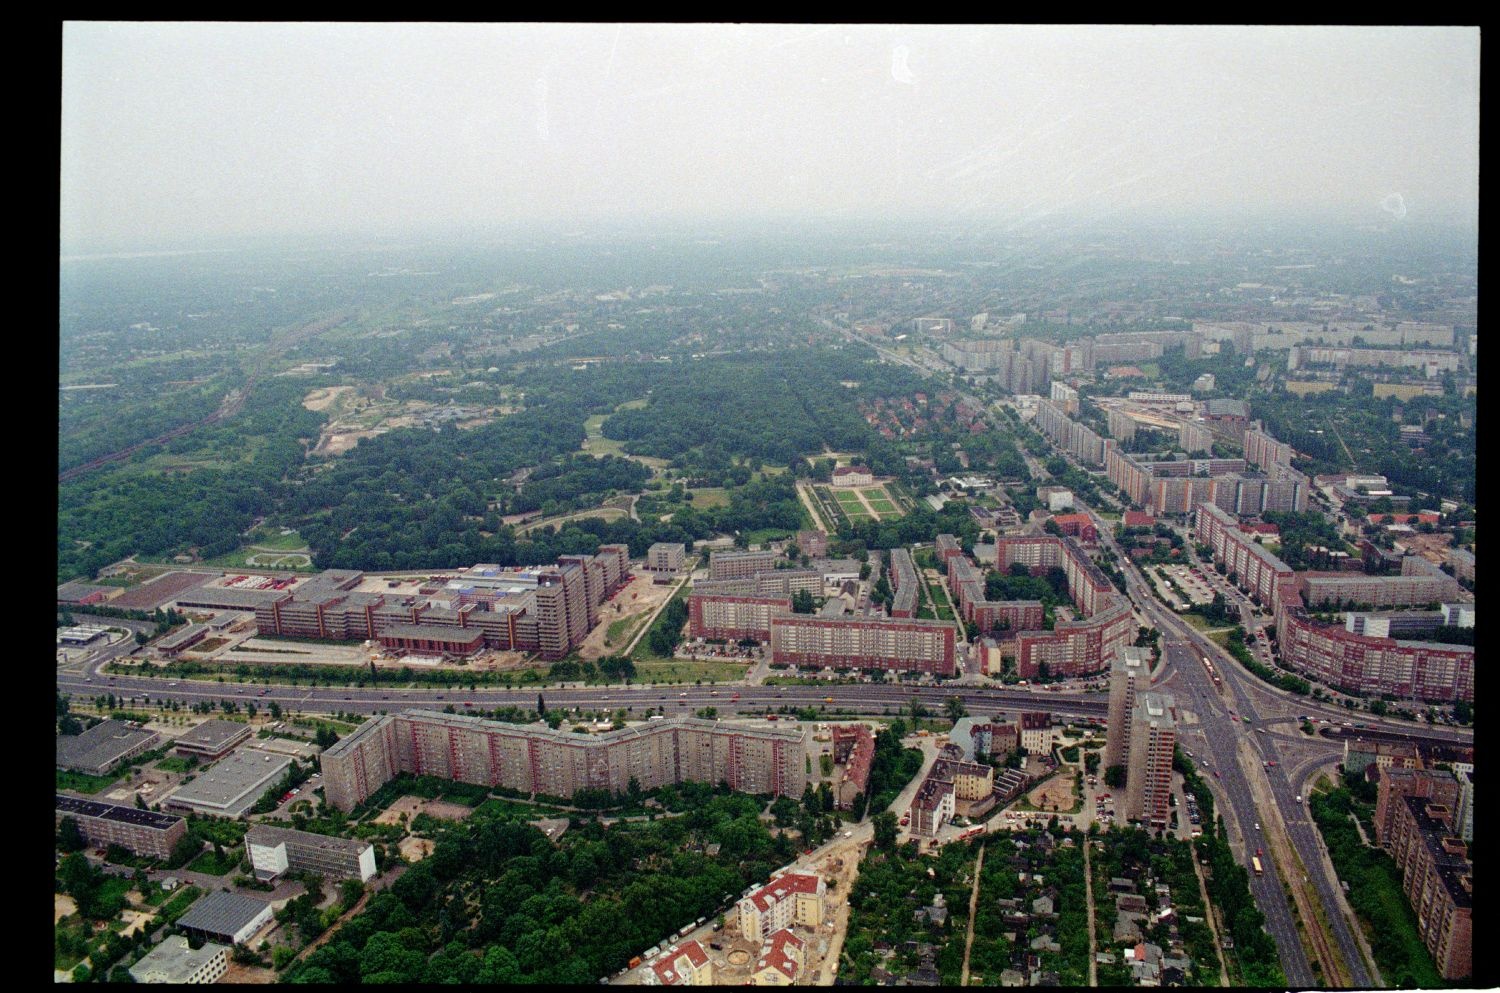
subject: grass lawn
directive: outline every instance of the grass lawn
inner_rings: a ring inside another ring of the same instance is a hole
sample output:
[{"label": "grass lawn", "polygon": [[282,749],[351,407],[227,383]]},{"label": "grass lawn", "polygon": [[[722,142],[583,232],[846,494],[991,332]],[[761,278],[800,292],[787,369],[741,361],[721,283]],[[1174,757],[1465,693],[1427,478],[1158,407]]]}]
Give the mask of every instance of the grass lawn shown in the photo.
[{"label": "grass lawn", "polygon": [[[790,530],[777,528],[762,528],[745,532],[746,537],[749,544],[763,544],[769,541],[786,539],[791,537],[796,533]],[[803,511],[805,516],[805,507]]]},{"label": "grass lawn", "polygon": [[56,770],[56,788],[70,790],[90,794],[97,793],[114,783],[118,777],[114,776],[96,776],[69,770]]},{"label": "grass lawn", "polygon": [[1228,630],[1220,630],[1209,633],[1208,637],[1217,644],[1227,650],[1228,646]]},{"label": "grass lawn", "polygon": [[625,401],[616,407],[616,411],[642,409],[646,407],[649,401],[645,398],[639,398],[628,401]]},{"label": "grass lawn", "polygon": [[248,543],[264,548],[288,551],[297,551],[307,548],[306,542],[294,529],[291,534],[284,535],[280,534],[279,530],[273,533],[264,532],[252,538]]},{"label": "grass lawn", "polygon": [[158,919],[164,921],[168,924],[174,924],[204,892],[196,886],[191,885],[184,887],[180,887],[161,908],[158,913]]},{"label": "grass lawn", "polygon": [[650,613],[622,618],[611,623],[606,632],[605,642],[607,647],[623,647],[631,638],[640,624]]},{"label": "grass lawn", "polygon": [[727,491],[721,487],[712,487],[688,490],[692,495],[691,503],[694,508],[702,510],[729,505],[730,501]]},{"label": "grass lawn", "polygon": [[543,817],[567,816],[567,812],[563,811],[558,808],[507,798],[489,798],[474,809],[474,818],[497,818],[507,820],[527,820]]},{"label": "grass lawn", "polygon": [[232,850],[226,851],[222,857],[217,856],[212,849],[204,851],[187,866],[189,870],[206,873],[212,875],[223,875],[237,868],[240,862],[239,856]]},{"label": "grass lawn", "polygon": [[1212,632],[1226,631],[1233,627],[1217,626],[1200,615],[1193,613],[1182,613],[1178,615],[1181,619],[1185,620],[1201,631]]},{"label": "grass lawn", "polygon": [[750,665],[718,661],[652,660],[636,662],[637,675],[635,683],[660,682],[693,683],[698,680],[706,682],[724,682],[743,679],[749,670]]},{"label": "grass lawn", "polygon": [[165,771],[184,773],[196,768],[198,763],[185,757],[179,756],[170,756],[159,760],[156,764],[156,768]]},{"label": "grass lawn", "polygon": [[841,504],[859,506],[860,502],[859,498],[853,491],[847,490],[830,490],[835,500]]}]

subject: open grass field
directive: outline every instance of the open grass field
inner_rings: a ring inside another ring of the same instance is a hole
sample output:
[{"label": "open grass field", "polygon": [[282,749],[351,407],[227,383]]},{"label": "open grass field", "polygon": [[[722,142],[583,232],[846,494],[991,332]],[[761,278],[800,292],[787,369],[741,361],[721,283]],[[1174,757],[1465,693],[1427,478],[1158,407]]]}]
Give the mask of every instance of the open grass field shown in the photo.
[{"label": "open grass field", "polygon": [[56,789],[65,789],[87,794],[95,794],[114,783],[118,777],[106,775],[101,777],[74,771],[58,769],[56,773]]},{"label": "open grass field", "polygon": [[721,487],[693,489],[688,491],[692,496],[692,506],[698,510],[705,510],[729,505],[730,501],[727,490]]},{"label": "open grass field", "polygon": [[749,664],[717,661],[653,660],[636,662],[636,683],[651,682],[657,683],[670,682],[691,684],[700,680],[706,683],[725,682],[743,679],[750,669]]}]

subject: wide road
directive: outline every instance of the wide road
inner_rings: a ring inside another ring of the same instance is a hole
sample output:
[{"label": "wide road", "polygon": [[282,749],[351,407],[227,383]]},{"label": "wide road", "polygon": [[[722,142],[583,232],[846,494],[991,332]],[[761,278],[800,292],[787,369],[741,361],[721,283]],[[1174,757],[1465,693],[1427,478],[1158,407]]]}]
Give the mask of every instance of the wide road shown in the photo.
[{"label": "wide road", "polygon": [[[1233,823],[1244,850],[1239,853],[1246,864],[1256,848],[1267,870],[1276,869],[1275,859],[1255,825],[1274,817],[1280,819],[1313,885],[1334,942],[1355,987],[1371,987],[1372,981],[1345,913],[1345,906],[1321,839],[1304,805],[1295,798],[1305,790],[1302,784],[1289,781],[1273,735],[1264,732],[1256,698],[1264,691],[1255,676],[1245,673],[1230,655],[1151,596],[1133,564],[1121,556],[1131,597],[1163,634],[1163,649],[1168,663],[1163,674],[1183,696],[1177,701],[1198,716],[1215,783],[1221,788],[1226,825]],[[1250,886],[1276,944],[1284,972],[1292,985],[1332,984],[1334,976],[1315,977],[1304,951],[1277,871],[1267,871],[1262,877],[1251,877]],[[1248,741],[1256,757],[1253,772],[1247,773],[1238,762],[1242,741]],[[1205,656],[1213,660],[1225,686],[1221,696],[1200,661]],[[1274,797],[1274,808],[1262,810],[1255,800],[1255,792]],[[1280,868],[1294,885],[1303,871],[1295,865]],[[1295,705],[1273,696],[1271,703],[1308,710],[1300,698]],[[1248,775],[1266,777],[1252,789]],[[1330,762],[1339,754],[1330,748]]]},{"label": "wide road", "polygon": [[716,686],[622,685],[507,689],[481,687],[472,692],[466,687],[407,689],[392,687],[315,687],[218,681],[118,675],[96,672],[58,672],[58,690],[77,697],[112,693],[121,698],[146,694],[151,702],[173,699],[185,704],[226,699],[278,704],[301,712],[374,712],[420,706],[490,709],[512,706],[533,710],[539,694],[550,708],[594,710],[627,708],[637,713],[663,707],[668,714],[691,713],[712,705],[721,716],[765,714],[784,706],[838,709],[860,714],[899,716],[917,698],[933,716],[942,713],[947,700],[957,695],[969,713],[977,715],[1024,710],[1046,711],[1063,718],[1099,719],[1107,713],[1107,699],[1100,693],[1086,695],[952,685],[915,687],[877,684],[836,684],[824,686],[751,686],[721,683]]}]

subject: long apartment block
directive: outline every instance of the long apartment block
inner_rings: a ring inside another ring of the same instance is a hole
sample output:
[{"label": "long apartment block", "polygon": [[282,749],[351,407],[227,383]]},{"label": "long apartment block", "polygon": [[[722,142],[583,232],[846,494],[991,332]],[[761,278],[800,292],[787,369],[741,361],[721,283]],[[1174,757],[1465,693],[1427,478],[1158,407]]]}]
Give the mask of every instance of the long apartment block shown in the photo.
[{"label": "long apartment block", "polygon": [[1279,592],[1293,582],[1295,575],[1290,567],[1255,541],[1255,533],[1241,528],[1239,519],[1212,503],[1197,507],[1195,534],[1198,540],[1212,549],[1215,560],[1225,565],[1228,571],[1234,574],[1239,587],[1252,593],[1271,610],[1277,609]]},{"label": "long apartment block", "polygon": [[688,599],[690,634],[693,638],[719,639],[730,641],[749,639],[761,642],[770,641],[771,618],[792,613],[792,600],[785,597],[768,597],[701,594],[695,591]]},{"label": "long apartment block", "polygon": [[327,802],[347,812],[396,775],[404,772],[566,798],[587,787],[625,793],[633,777],[643,790],[685,781],[723,783],[738,791],[800,797],[806,781],[804,731],[799,728],[779,728],[678,717],[595,735],[582,735],[535,725],[517,725],[422,710],[412,710],[374,718],[321,755]]},{"label": "long apartment block", "polygon": [[825,618],[808,615],[774,617],[771,622],[772,661],[776,664],[791,664],[800,666],[868,669],[955,675],[954,655],[955,630],[952,622],[916,619]]},{"label": "long apartment block", "polygon": [[186,835],[187,827],[184,817],[82,798],[58,793],[55,802],[55,824],[60,826],[63,817],[71,817],[76,821],[85,840],[91,845],[102,847],[117,844],[139,855],[164,859],[170,856],[173,846]]},{"label": "long apartment block", "polygon": [[1067,574],[1069,594],[1084,619],[1057,623],[1052,631],[1040,630],[1044,611],[1039,601],[985,601],[982,574],[967,560],[953,535],[938,535],[936,542],[937,555],[947,565],[950,587],[965,619],[991,629],[1003,621],[1015,630],[1015,654],[1019,676],[1029,679],[1042,675],[1043,665],[1051,676],[1081,676],[1106,670],[1113,658],[1133,641],[1136,631],[1129,604],[1078,543],[1067,536],[999,536],[996,541],[996,568],[1003,572],[1015,564],[1024,564],[1036,575],[1057,567]]}]

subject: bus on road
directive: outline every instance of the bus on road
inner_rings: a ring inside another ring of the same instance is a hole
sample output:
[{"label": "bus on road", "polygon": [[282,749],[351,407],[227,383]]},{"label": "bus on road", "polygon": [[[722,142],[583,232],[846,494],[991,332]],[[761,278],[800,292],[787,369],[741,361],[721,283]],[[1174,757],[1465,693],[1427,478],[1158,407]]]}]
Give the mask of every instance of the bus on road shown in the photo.
[{"label": "bus on road", "polygon": [[1260,876],[1263,874],[1263,870],[1260,858],[1257,856],[1252,858],[1252,864],[1253,870],[1256,876]]}]

